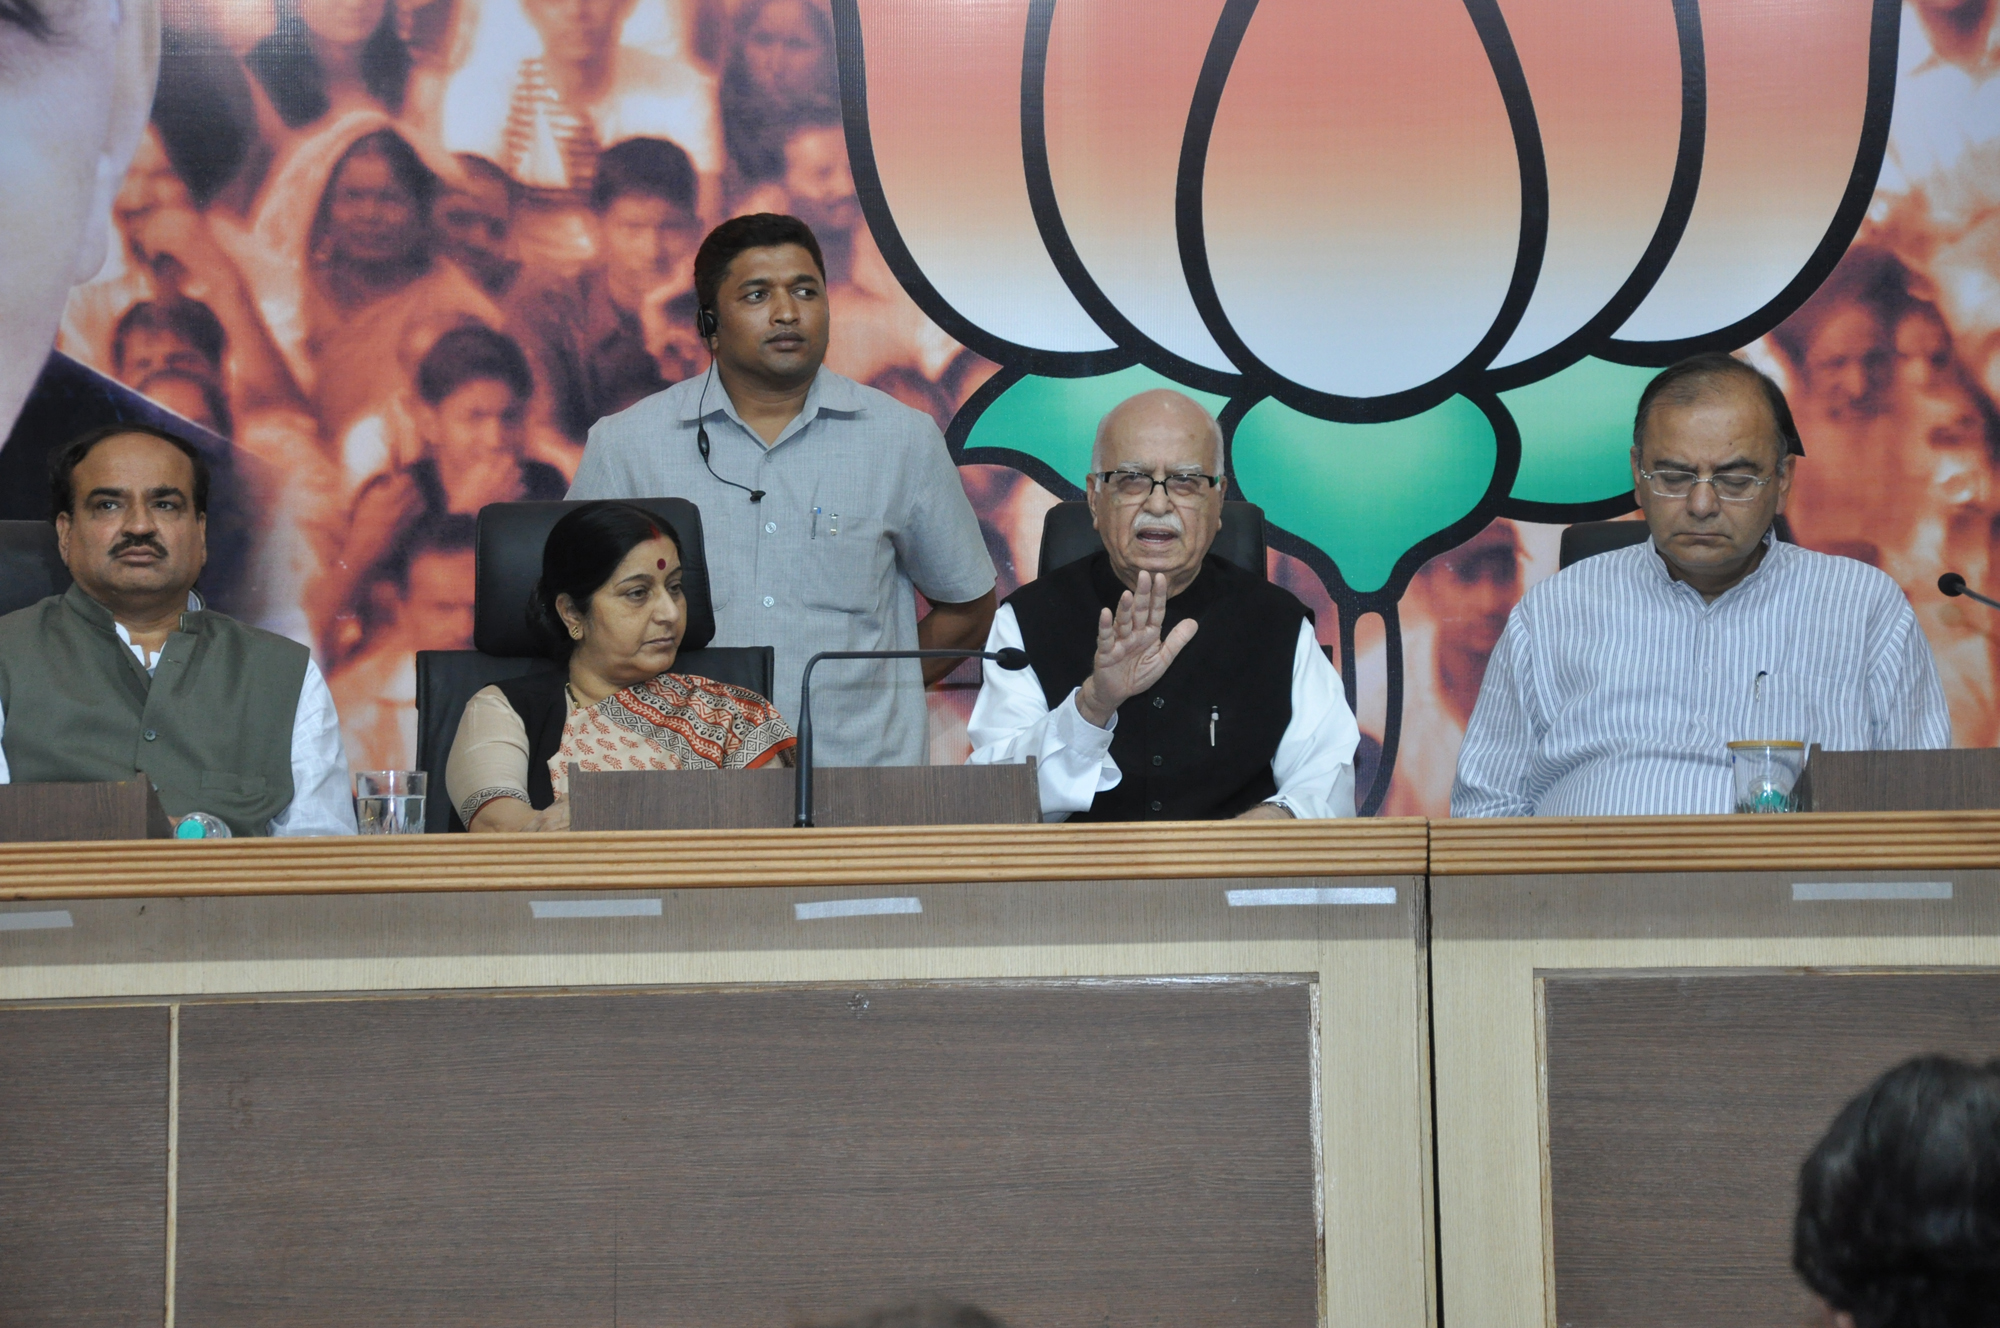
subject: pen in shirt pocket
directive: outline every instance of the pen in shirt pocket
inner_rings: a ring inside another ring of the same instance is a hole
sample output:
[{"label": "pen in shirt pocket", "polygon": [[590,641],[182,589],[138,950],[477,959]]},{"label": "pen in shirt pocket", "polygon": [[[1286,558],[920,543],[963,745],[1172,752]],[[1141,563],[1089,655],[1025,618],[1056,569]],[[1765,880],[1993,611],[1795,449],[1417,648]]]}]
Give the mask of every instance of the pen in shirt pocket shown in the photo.
[{"label": "pen in shirt pocket", "polygon": [[812,509],[812,514],[811,529],[809,538],[813,539],[817,539],[819,519],[822,513],[822,508],[816,504]]}]

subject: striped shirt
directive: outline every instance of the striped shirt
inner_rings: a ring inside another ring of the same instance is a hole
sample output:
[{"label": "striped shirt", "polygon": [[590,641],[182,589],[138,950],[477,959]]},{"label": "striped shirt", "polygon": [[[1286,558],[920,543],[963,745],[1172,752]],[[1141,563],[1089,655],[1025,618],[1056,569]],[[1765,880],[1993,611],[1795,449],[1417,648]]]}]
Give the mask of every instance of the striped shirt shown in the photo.
[{"label": "striped shirt", "polygon": [[1729,812],[1734,801],[1726,743],[1746,739],[1799,740],[1838,750],[1941,748],[1950,743],[1950,720],[1933,658],[1906,598],[1891,578],[1863,563],[1769,540],[1759,568],[1709,604],[1692,586],[1673,580],[1652,542],[1587,558],[1533,588],[1515,608],[1490,662],[1460,755],[1450,806],[1454,817],[1705,814]]}]

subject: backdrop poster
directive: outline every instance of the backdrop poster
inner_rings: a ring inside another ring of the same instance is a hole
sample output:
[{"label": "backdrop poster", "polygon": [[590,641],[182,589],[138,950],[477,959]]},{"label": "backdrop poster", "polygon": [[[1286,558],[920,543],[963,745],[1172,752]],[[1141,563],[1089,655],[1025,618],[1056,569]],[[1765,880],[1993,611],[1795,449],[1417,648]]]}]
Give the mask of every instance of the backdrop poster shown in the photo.
[{"label": "backdrop poster", "polygon": [[[1800,543],[1875,563],[1907,591],[1940,662],[1961,746],[2000,738],[1995,617],[1934,590],[1942,570],[1990,579],[2000,423],[2000,30],[1991,0],[1404,0],[1396,5],[1318,0],[835,0],[168,0],[152,121],[112,208],[111,258],[69,297],[56,345],[82,366],[213,433],[248,515],[214,575],[225,609],[311,644],[335,691],[356,768],[407,764],[414,746],[412,652],[470,644],[471,517],[485,501],[560,493],[591,420],[700,369],[687,262],[707,223],[744,210],[789,210],[811,221],[828,250],[835,368],[933,414],[947,433],[1008,591],[1034,574],[1042,511],[1079,493],[1096,417],[1134,390],[1171,382],[1208,404],[1225,423],[1234,495],[1262,504],[1271,526],[1271,574],[1314,608],[1366,730],[1363,810],[1443,815],[1463,726],[1507,610],[1553,566],[1560,525],[1630,512],[1630,409],[1650,369],[1698,349],[1736,349],[1786,384],[1806,445],[1788,518]],[[970,671],[933,695],[934,760],[962,758]],[[690,208],[649,207],[633,177],[684,189]]]}]

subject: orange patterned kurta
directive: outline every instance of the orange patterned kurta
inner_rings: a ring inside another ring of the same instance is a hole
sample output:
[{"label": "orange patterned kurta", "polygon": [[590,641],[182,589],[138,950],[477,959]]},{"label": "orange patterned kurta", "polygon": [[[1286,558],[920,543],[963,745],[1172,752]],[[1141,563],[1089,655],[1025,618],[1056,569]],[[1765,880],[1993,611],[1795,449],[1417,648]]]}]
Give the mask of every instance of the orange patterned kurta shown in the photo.
[{"label": "orange patterned kurta", "polygon": [[697,676],[666,673],[618,692],[592,706],[569,710],[560,747],[548,764],[556,798],[567,797],[567,770],[572,762],[586,771],[759,768],[795,746],[796,739],[776,708],[755,692]]}]

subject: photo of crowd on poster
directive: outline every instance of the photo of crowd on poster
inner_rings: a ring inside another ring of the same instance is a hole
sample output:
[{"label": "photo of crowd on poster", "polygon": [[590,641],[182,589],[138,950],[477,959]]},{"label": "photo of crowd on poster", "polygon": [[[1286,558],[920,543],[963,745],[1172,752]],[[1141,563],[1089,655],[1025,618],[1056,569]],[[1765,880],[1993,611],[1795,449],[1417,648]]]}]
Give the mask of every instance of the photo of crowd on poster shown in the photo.
[{"label": "photo of crowd on poster", "polygon": [[[201,429],[225,455],[216,554],[205,582],[222,609],[311,645],[337,699],[354,768],[407,766],[414,748],[414,651],[470,646],[473,517],[486,502],[562,496],[591,422],[706,367],[694,326],[690,258],[704,231],[727,215],[778,210],[807,219],[824,245],[836,330],[827,365],[949,423],[995,367],[951,340],[898,284],[864,218],[848,158],[833,16],[821,0],[166,0],[158,95],[111,209],[109,260],[70,295],[55,342],[64,357]],[[2000,5],[1911,0],[1902,14],[1894,120],[1874,202],[1851,250],[1818,292],[1778,330],[1742,351],[1787,388],[1807,447],[1787,520],[1799,543],[1876,564],[1910,594],[1943,672],[1960,746],[2000,740],[2000,615],[1934,591],[1941,567],[1986,585],[2000,518],[2000,77]],[[1386,812],[1444,815],[1458,743],[1507,611],[1554,566],[1557,528],[1500,520],[1419,570],[1400,606],[1403,723]],[[1007,466],[962,467],[1006,593],[1032,577],[1042,512],[1058,497]],[[1389,687],[1379,622],[1358,623],[1357,712],[1371,739],[1383,737]],[[933,760],[962,760],[974,673],[933,693]],[[1314,608],[1322,641],[1339,641],[1338,611],[1307,564],[1274,550],[1271,576]]]},{"label": "photo of crowd on poster", "polygon": [[706,367],[694,326],[690,258],[704,231],[727,215],[774,210],[804,217],[822,239],[841,330],[827,363],[946,422],[991,368],[951,341],[903,294],[869,236],[848,170],[831,15],[813,0],[678,3],[674,0],[437,0],[407,9],[396,0],[169,0],[154,114],[113,209],[117,240],[105,269],[72,295],[58,337],[59,350],[230,443],[257,512],[224,608],[311,645],[329,676],[356,768],[408,765],[413,743],[414,651],[469,647],[473,516],[488,502],[562,497],[590,424]]}]

